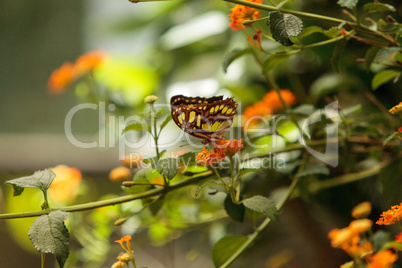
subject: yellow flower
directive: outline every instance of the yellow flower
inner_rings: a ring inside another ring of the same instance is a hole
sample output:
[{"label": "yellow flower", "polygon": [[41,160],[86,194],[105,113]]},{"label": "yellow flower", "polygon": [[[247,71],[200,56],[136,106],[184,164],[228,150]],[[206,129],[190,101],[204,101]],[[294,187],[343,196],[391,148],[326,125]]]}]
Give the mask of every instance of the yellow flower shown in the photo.
[{"label": "yellow flower", "polygon": [[402,203],[399,205],[391,206],[391,209],[382,213],[380,218],[379,219],[376,223],[376,224],[381,225],[389,225],[397,223],[401,221],[402,219]]},{"label": "yellow flower", "polygon": [[82,174],[78,169],[69,167],[64,165],[60,165],[51,169],[56,175],[49,189],[49,194],[51,198],[55,201],[60,202],[70,202],[74,200],[78,192],[78,188],[81,182],[82,178]]},{"label": "yellow flower", "polygon": [[112,181],[118,181],[126,179],[130,177],[131,177],[132,174],[130,169],[126,167],[122,166],[121,167],[117,167],[111,170],[109,174],[109,179]]},{"label": "yellow flower", "polygon": [[400,103],[389,110],[390,113],[392,114],[396,114],[402,111],[402,102],[400,102]]},{"label": "yellow flower", "polygon": [[365,217],[369,215],[371,211],[372,207],[371,203],[367,201],[365,202],[363,202],[356,206],[352,209],[352,217],[356,219]]},{"label": "yellow flower", "polygon": [[144,102],[150,104],[151,104],[157,101],[158,99],[158,97],[154,95],[150,95],[146,97],[145,96]]},{"label": "yellow flower", "polygon": [[115,262],[111,267],[112,268],[123,268],[124,267],[126,263],[121,261],[117,261],[119,262]]}]

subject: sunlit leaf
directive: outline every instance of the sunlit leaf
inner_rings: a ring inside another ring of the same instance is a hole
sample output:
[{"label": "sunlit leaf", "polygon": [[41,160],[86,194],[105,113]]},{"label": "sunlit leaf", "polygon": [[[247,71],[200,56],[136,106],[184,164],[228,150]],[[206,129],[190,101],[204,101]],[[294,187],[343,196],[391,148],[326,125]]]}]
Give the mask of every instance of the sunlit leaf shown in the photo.
[{"label": "sunlit leaf", "polygon": [[359,0],[340,0],[336,3],[343,7],[346,7],[351,9],[355,7],[357,5],[358,1]]},{"label": "sunlit leaf", "polygon": [[327,37],[334,38],[340,36],[340,29],[337,27],[332,27],[329,29],[324,31],[324,33]]},{"label": "sunlit leaf", "polygon": [[55,255],[59,265],[62,268],[69,255],[69,234],[64,222],[68,218],[69,213],[60,210],[51,212],[47,215],[43,215],[36,219],[32,225],[29,231],[28,235],[32,243],[39,252],[44,253],[51,253]]},{"label": "sunlit leaf", "polygon": [[401,72],[402,71],[390,70],[383,70],[376,74],[372,80],[372,89],[375,90],[382,85],[390,81],[399,76],[400,76]]},{"label": "sunlit leaf", "polygon": [[389,11],[394,12],[396,11],[395,7],[392,6],[388,4],[380,3],[367,3],[363,6],[363,10],[368,13],[376,12],[380,12]]},{"label": "sunlit leaf", "polygon": [[247,240],[247,236],[235,235],[228,235],[230,236],[226,236],[221,239],[213,246],[212,251],[212,259],[215,266],[216,267],[221,267],[221,265],[225,263],[235,251],[239,249]]},{"label": "sunlit leaf", "polygon": [[384,48],[379,50],[374,60],[375,63],[384,64],[393,64],[394,62],[394,57],[397,53],[402,51],[402,49],[399,47],[391,47],[389,48]]},{"label": "sunlit leaf", "polygon": [[304,28],[300,34],[298,36],[299,39],[302,39],[315,33],[322,33],[324,32],[323,28],[322,28],[318,26],[309,26],[311,27]]},{"label": "sunlit leaf", "polygon": [[229,53],[225,58],[223,62],[223,70],[226,74],[228,68],[233,61],[244,55],[253,53],[251,48],[247,48],[245,49],[235,49],[230,52]]},{"label": "sunlit leaf", "polygon": [[161,158],[163,159],[159,159],[159,161],[155,162],[154,169],[156,169],[163,177],[168,179],[169,180],[173,179],[176,175],[178,171],[179,167],[177,158]]},{"label": "sunlit leaf", "polygon": [[295,16],[290,14],[284,14],[278,11],[274,11],[269,13],[269,21],[268,21],[273,38],[284,46],[290,46],[294,43],[288,38],[291,36],[298,36],[301,32],[303,28],[303,24],[301,20]]},{"label": "sunlit leaf", "polygon": [[267,198],[262,196],[257,195],[252,197],[251,197],[244,200],[243,203],[246,207],[257,212],[262,213],[267,217],[271,219],[272,220],[277,220],[278,218],[279,213],[274,202],[271,200]]},{"label": "sunlit leaf", "polygon": [[161,124],[160,127],[160,132],[172,119],[172,117],[170,113]]},{"label": "sunlit leaf", "polygon": [[305,115],[309,116],[315,111],[315,107],[313,105],[309,104],[302,104],[292,109],[293,113],[296,114]]},{"label": "sunlit leaf", "polygon": [[53,171],[49,169],[44,169],[46,170],[36,171],[33,175],[17,178],[18,179],[9,180],[4,183],[13,185],[14,191],[14,196],[18,196],[19,195],[23,192],[23,188],[34,188],[39,189],[45,192],[48,189],[56,176]]}]

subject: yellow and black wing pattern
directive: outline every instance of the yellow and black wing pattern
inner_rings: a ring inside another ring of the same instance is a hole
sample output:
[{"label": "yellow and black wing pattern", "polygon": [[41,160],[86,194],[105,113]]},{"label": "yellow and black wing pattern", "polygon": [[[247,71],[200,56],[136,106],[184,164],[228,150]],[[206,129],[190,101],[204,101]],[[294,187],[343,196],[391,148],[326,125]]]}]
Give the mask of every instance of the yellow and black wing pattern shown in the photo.
[{"label": "yellow and black wing pattern", "polygon": [[237,113],[237,103],[231,98],[223,99],[223,96],[217,96],[209,98],[197,97],[188,97],[181,95],[176,95],[171,98],[171,114],[174,121],[182,130],[191,135],[205,140],[207,142],[215,141],[221,139],[221,135],[231,127],[234,115]]}]

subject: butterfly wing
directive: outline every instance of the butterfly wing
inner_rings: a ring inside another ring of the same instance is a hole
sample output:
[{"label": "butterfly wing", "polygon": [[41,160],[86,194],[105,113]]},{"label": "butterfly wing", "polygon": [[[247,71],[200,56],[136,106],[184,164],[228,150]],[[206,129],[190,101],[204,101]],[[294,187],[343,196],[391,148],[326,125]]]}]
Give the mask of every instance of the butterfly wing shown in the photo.
[{"label": "butterfly wing", "polygon": [[204,139],[209,142],[213,140],[221,139],[221,135],[231,127],[234,115],[237,113],[237,103],[231,98],[223,100],[223,96],[218,96],[210,98],[202,98],[198,97],[190,98],[179,95],[171,98],[172,109],[171,111],[174,122],[184,131],[189,134],[198,138]]}]

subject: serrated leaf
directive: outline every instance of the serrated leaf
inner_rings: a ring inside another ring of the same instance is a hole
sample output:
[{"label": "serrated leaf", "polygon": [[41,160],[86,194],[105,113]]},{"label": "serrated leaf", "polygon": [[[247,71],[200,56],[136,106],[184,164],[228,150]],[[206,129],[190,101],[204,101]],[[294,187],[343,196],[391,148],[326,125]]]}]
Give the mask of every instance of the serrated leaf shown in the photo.
[{"label": "serrated leaf", "polygon": [[279,213],[274,202],[271,200],[267,198],[262,196],[257,195],[250,198],[248,198],[244,200],[243,201],[244,206],[248,208],[257,212],[263,213],[264,215],[272,220],[277,220],[278,218]]},{"label": "serrated leaf", "polygon": [[291,36],[298,36],[301,32],[303,28],[303,24],[301,20],[297,17],[291,14],[284,14],[278,11],[274,11],[269,13],[269,24],[272,35],[273,38],[284,46],[290,46],[294,43],[288,38]]},{"label": "serrated leaf", "polygon": [[45,192],[48,189],[56,176],[53,171],[49,169],[44,169],[46,170],[37,171],[32,175],[18,178],[16,179],[10,180],[5,182],[6,184],[10,184],[14,187],[14,191],[13,195],[16,196],[20,195],[23,191],[24,188],[36,188],[41,190]]},{"label": "serrated leaf", "polygon": [[376,12],[380,12],[389,11],[394,12],[396,11],[395,7],[392,6],[388,4],[378,3],[368,3],[363,6],[363,10],[368,13]]},{"label": "serrated leaf", "polygon": [[384,140],[383,145],[384,146],[392,139],[397,137],[401,137],[402,136],[402,132],[396,132],[398,133],[394,133],[389,136]]},{"label": "serrated leaf", "polygon": [[231,199],[230,195],[227,195],[224,201],[224,208],[229,217],[236,221],[243,222],[245,213],[245,206],[242,204],[237,205],[233,203],[232,199]]},{"label": "serrated leaf", "polygon": [[336,3],[339,5],[343,7],[346,7],[351,9],[355,7],[357,5],[358,1],[359,0],[340,0]]},{"label": "serrated leaf", "polygon": [[314,164],[316,165],[311,165],[306,167],[302,172],[298,173],[298,176],[296,177],[301,177],[309,175],[318,175],[316,174],[329,175],[330,173],[330,171],[327,166],[321,165]]},{"label": "serrated leaf", "polygon": [[318,26],[309,26],[311,27],[304,28],[300,34],[299,33],[298,37],[300,40],[312,34],[317,33],[322,33],[324,32],[323,28],[322,28]]},{"label": "serrated leaf", "polygon": [[122,134],[128,131],[146,131],[150,133],[151,133],[151,126],[149,124],[145,123],[146,124],[137,123],[133,123],[128,125],[122,130]]},{"label": "serrated leaf", "polygon": [[51,253],[55,255],[57,260],[60,267],[63,268],[69,254],[69,233],[64,223],[67,218],[69,213],[60,210],[51,212],[47,215],[43,215],[36,219],[30,228],[28,234],[29,238],[34,246],[39,252],[44,253]]},{"label": "serrated leaf", "polygon": [[159,161],[155,162],[154,167],[154,169],[158,171],[163,177],[168,179],[169,180],[173,179],[176,175],[178,171],[179,167],[178,160],[177,158],[161,158],[163,159],[159,159]]},{"label": "serrated leaf", "polygon": [[377,73],[372,80],[372,89],[375,90],[382,85],[390,81],[401,74],[401,72],[400,71],[392,70],[384,70]]},{"label": "serrated leaf", "polygon": [[223,70],[226,74],[228,68],[233,61],[242,56],[247,54],[251,54],[252,53],[252,49],[251,48],[247,48],[245,49],[235,49],[228,53],[225,58],[223,62]]},{"label": "serrated leaf", "polygon": [[263,74],[267,73],[272,70],[272,69],[283,61],[290,57],[290,54],[278,53],[269,57],[263,62],[263,66],[262,70]]},{"label": "serrated leaf", "polygon": [[366,52],[365,59],[365,66],[368,71],[370,70],[370,67],[380,49],[381,48],[373,46]]},{"label": "serrated leaf", "polygon": [[349,39],[345,38],[337,42],[332,55],[331,62],[332,66],[335,71],[335,72],[339,72],[339,68],[340,56],[341,56],[346,45]]},{"label": "serrated leaf", "polygon": [[247,236],[235,235],[230,235],[222,238],[216,243],[214,245],[212,249],[212,259],[215,266],[215,267],[219,267],[223,264],[231,257],[233,253],[239,249],[247,240]]},{"label": "serrated leaf", "polygon": [[162,130],[172,119],[172,117],[170,113],[164,120],[161,124],[160,127],[160,131],[162,131]]}]

